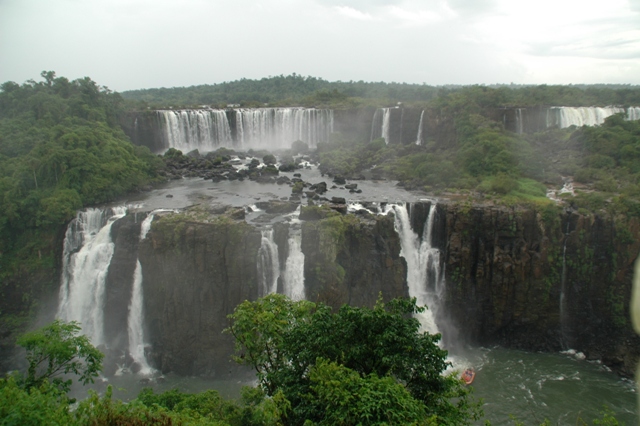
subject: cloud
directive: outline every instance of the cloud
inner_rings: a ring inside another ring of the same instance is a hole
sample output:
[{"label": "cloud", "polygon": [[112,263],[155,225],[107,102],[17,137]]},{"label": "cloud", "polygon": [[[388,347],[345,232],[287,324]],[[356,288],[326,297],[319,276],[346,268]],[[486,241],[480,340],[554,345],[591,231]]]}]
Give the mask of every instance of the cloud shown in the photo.
[{"label": "cloud", "polygon": [[368,13],[362,12],[358,10],[348,6],[337,6],[333,7],[338,11],[338,13],[349,18],[365,21],[369,21],[374,19],[373,16]]}]

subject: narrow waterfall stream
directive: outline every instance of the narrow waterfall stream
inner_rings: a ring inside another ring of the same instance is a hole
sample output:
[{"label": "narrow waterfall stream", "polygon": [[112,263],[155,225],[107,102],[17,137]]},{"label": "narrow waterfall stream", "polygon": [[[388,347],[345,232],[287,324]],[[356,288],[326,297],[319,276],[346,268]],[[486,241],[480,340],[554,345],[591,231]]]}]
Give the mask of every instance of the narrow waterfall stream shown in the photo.
[{"label": "narrow waterfall stream", "polygon": [[116,207],[107,211],[91,209],[78,213],[76,218],[69,224],[65,237],[63,253],[63,264],[62,281],[59,296],[59,304],[57,317],[65,321],[78,321],[81,325],[83,334],[87,335],[96,346],[104,343],[104,324],[105,282],[107,272],[114,250],[114,244],[111,238],[111,227],[115,221],[126,214],[126,207]]},{"label": "narrow waterfall stream", "polygon": [[279,260],[278,247],[274,240],[274,230],[270,228],[261,230],[261,245],[258,254],[258,278],[260,282],[262,292],[262,296],[277,292],[278,280],[280,276],[280,264]]},{"label": "narrow waterfall stream", "polygon": [[423,109],[420,115],[420,119],[418,127],[418,131],[415,144],[418,145],[423,145],[423,129],[424,123],[423,125],[424,119],[424,115],[425,111]]},{"label": "narrow waterfall stream", "polygon": [[136,266],[133,283],[131,301],[129,306],[128,325],[129,354],[140,367],[139,373],[143,375],[151,375],[154,371],[149,365],[145,353],[145,347],[143,321],[144,321],[143,298],[142,279],[143,281],[142,268],[138,259]]},{"label": "narrow waterfall stream", "polygon": [[304,255],[301,249],[301,245],[302,233],[299,227],[290,226],[289,231],[289,237],[288,242],[289,254],[286,262],[284,276],[284,294],[293,300],[301,300],[305,299],[304,274]]}]

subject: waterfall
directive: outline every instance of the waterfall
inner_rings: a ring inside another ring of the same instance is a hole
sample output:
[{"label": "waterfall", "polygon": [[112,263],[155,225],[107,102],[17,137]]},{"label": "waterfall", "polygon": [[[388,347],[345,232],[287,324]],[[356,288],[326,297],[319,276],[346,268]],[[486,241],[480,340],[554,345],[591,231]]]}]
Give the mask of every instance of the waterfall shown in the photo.
[{"label": "waterfall", "polygon": [[145,375],[151,375],[154,371],[149,365],[146,358],[144,349],[145,349],[144,337],[143,320],[144,316],[143,309],[142,268],[139,259],[135,268],[131,300],[129,307],[128,320],[129,353],[133,360],[141,367],[140,374]]},{"label": "waterfall", "polygon": [[[278,254],[278,247],[274,240],[274,233],[273,229],[265,229],[261,231],[262,236],[261,243],[258,254],[258,277],[261,283],[262,291],[262,296],[277,292],[278,279],[280,275],[280,266]],[[302,264],[304,261],[304,257],[302,257]]]},{"label": "waterfall", "polygon": [[608,107],[550,107],[551,120],[548,120],[548,127],[554,125],[563,128],[574,126],[580,127],[585,125],[590,126],[600,125],[604,123],[605,119],[610,116],[617,113],[625,112],[624,108],[610,106]]},{"label": "waterfall", "polygon": [[627,120],[631,121],[634,120],[640,120],[640,107],[629,107],[627,111]]},{"label": "waterfall", "polygon": [[418,131],[415,144],[418,145],[422,145],[423,143],[423,128],[424,110],[422,110],[420,117],[418,129]]},{"label": "waterfall", "polygon": [[436,204],[432,203],[426,220],[422,237],[416,234],[411,227],[409,211],[406,205],[394,205],[390,207],[395,212],[395,228],[401,240],[401,255],[405,258],[407,265],[407,282],[410,297],[415,297],[419,306],[427,305],[429,309],[417,315],[423,330],[434,334],[439,332],[434,317],[434,311],[444,288],[444,283],[440,257],[440,250],[434,247],[432,241],[436,212]]},{"label": "waterfall", "polygon": [[225,110],[158,110],[157,114],[163,130],[164,144],[165,149],[174,148],[187,152],[196,149],[203,151],[212,151],[221,147],[232,147],[231,131]]},{"label": "waterfall", "polygon": [[178,210],[170,209],[157,209],[150,212],[141,224],[140,237],[139,236],[140,241],[145,240],[146,236],[150,230],[152,222],[156,214],[163,212],[172,212],[176,213]]},{"label": "waterfall", "polygon": [[284,274],[284,294],[293,300],[301,300],[305,298],[304,277],[304,255],[301,249],[301,239],[302,233],[300,228],[296,227],[290,226],[288,244],[289,253],[286,262]]},{"label": "waterfall", "polygon": [[370,141],[381,137],[385,139],[385,143],[389,145],[390,131],[390,122],[391,108],[378,108],[375,112],[372,121],[372,125]]},{"label": "waterfall", "polygon": [[103,311],[105,300],[105,280],[109,264],[114,251],[114,244],[111,239],[110,231],[114,222],[126,214],[126,207],[117,207],[106,211],[91,209],[78,213],[76,217],[69,225],[66,232],[63,249],[63,263],[61,284],[57,317],[65,321],[79,321],[82,327],[82,333],[88,336],[93,344],[97,346],[104,343],[104,315]]},{"label": "waterfall", "polygon": [[382,128],[381,130],[382,136],[385,140],[385,144],[386,142],[387,146],[390,142],[390,108],[384,108],[384,113],[382,123]]},{"label": "waterfall", "polygon": [[523,108],[517,108],[516,111],[516,133],[518,134],[522,134],[524,133],[523,128],[522,109]]},{"label": "waterfall", "polygon": [[235,111],[236,117],[236,145],[242,148],[271,149],[288,149],[294,141],[300,140],[308,144],[309,148],[315,148],[318,143],[327,141],[333,130],[333,111],[313,108],[261,108],[257,109],[239,109]]}]

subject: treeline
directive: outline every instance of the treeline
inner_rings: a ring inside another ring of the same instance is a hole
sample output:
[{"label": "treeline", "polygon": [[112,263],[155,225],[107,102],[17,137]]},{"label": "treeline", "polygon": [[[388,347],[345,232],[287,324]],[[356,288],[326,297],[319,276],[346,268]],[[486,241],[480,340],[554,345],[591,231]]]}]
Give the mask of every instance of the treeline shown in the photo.
[{"label": "treeline", "polygon": [[419,84],[354,81],[344,82],[340,81],[330,82],[319,78],[294,74],[286,76],[281,75],[256,80],[244,79],[216,84],[185,87],[142,89],[123,92],[122,96],[131,102],[131,108],[194,107],[205,105],[223,108],[230,104],[248,107],[268,106],[311,106],[340,108],[367,105],[387,106],[396,102],[427,103],[454,93],[486,107],[521,106],[573,106],[640,105],[640,86],[613,85],[549,85],[529,86],[523,85],[495,86],[435,86]]},{"label": "treeline", "polygon": [[146,148],[134,146],[119,126],[119,116],[124,110],[124,102],[120,95],[98,85],[88,78],[71,81],[52,72],[42,72],[43,81],[38,82],[31,80],[21,85],[11,82],[0,85],[0,208],[0,309],[0,328],[14,320],[9,313],[23,312],[33,294],[27,287],[27,275],[42,267],[52,270],[55,263],[54,253],[57,235],[69,219],[82,207],[111,200],[152,181],[161,161]]}]

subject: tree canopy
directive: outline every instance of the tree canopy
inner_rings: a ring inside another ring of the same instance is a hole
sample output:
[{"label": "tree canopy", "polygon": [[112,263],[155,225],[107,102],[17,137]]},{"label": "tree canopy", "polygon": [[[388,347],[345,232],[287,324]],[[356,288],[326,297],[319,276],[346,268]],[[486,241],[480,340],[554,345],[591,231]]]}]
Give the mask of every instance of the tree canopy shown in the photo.
[{"label": "tree canopy", "polygon": [[336,424],[425,423],[460,425],[468,424],[479,416],[478,407],[470,401],[468,392],[457,376],[444,374],[449,364],[446,360],[447,352],[438,346],[439,336],[420,331],[420,324],[412,315],[426,309],[417,306],[415,300],[395,299],[385,304],[379,301],[373,309],[344,306],[334,314],[329,306],[305,301],[294,302],[282,295],[273,294],[252,302],[244,302],[230,315],[231,325],[228,330],[236,339],[237,361],[251,366],[257,371],[260,385],[271,396],[281,393],[291,404],[291,410],[286,419],[285,424],[302,424],[307,420],[317,424],[334,424],[340,414],[342,420]]}]

